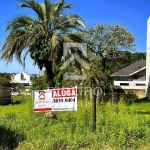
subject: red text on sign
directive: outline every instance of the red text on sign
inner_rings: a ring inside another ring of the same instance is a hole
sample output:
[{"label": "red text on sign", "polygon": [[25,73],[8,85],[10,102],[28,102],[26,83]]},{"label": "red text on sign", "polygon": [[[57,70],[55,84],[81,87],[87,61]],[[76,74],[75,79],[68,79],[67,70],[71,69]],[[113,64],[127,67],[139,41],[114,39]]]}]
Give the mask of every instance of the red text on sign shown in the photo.
[{"label": "red text on sign", "polygon": [[76,97],[77,92],[76,88],[71,88],[73,89],[62,89],[52,90],[52,98],[57,98],[70,97]]}]

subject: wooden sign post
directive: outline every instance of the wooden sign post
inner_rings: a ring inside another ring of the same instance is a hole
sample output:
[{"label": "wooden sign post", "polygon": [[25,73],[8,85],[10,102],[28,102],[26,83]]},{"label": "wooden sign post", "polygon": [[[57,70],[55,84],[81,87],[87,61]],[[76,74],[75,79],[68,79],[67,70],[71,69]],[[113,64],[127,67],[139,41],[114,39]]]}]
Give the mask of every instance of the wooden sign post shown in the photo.
[{"label": "wooden sign post", "polygon": [[96,85],[95,87],[95,81],[93,77],[92,79],[92,131],[95,132],[96,132],[96,96],[95,89]]}]

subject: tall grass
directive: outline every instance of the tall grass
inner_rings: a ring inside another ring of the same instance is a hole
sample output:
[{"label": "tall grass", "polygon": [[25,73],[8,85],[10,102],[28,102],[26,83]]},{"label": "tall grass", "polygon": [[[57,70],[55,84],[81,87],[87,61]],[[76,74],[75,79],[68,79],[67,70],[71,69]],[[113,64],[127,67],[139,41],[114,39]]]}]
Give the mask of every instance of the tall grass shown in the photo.
[{"label": "tall grass", "polygon": [[[96,134],[92,132],[92,122],[91,101],[83,101],[79,100],[78,105],[78,111],[62,112],[55,112],[57,119],[49,119],[44,117],[44,113],[32,113],[32,101],[30,96],[26,97],[19,97],[21,96],[13,98],[16,102],[20,101],[20,103],[13,104],[5,106],[0,106],[0,126],[2,130],[6,131],[6,134],[2,134],[0,130],[0,140],[4,142],[0,142],[0,149],[9,149],[13,145],[15,150],[27,150],[25,149],[34,150],[99,150],[111,149],[116,150],[124,150],[128,149],[137,150],[150,150],[150,139],[149,135],[150,131],[150,117],[149,113],[140,113],[143,112],[148,112],[150,107],[150,103],[143,103],[133,104],[128,106],[122,102],[117,103],[119,104],[107,103],[103,103],[97,104],[97,125]],[[8,139],[6,135],[9,134],[9,138]]]}]

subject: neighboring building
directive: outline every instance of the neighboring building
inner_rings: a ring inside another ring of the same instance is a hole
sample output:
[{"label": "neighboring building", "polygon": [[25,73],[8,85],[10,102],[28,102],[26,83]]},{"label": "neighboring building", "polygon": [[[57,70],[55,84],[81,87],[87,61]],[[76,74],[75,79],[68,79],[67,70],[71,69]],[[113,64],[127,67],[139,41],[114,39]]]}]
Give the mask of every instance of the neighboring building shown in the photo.
[{"label": "neighboring building", "polygon": [[140,98],[145,97],[146,81],[146,60],[141,60],[139,61],[138,61],[124,68],[123,68],[116,72],[112,74],[111,73],[111,77],[114,77],[114,86],[119,89],[123,89],[126,92],[132,91],[133,92]]},{"label": "neighboring building", "polygon": [[145,86],[146,84],[146,60],[142,60],[138,61],[124,68],[123,68],[116,72],[110,75],[113,77],[114,77],[114,85],[117,86],[129,86],[126,88],[130,88],[132,86]]},{"label": "neighboring building", "polygon": [[23,84],[27,86],[32,84],[32,75],[29,74],[25,72],[24,72],[22,73],[21,73],[14,75],[13,80],[12,79],[11,83],[18,83]]},{"label": "neighboring building", "polygon": [[[110,75],[113,77],[114,77],[114,86],[120,87],[122,89],[126,91],[129,90],[133,90],[135,94],[140,93],[139,95],[141,95],[138,97],[146,97],[150,98],[150,18],[149,16],[147,23],[147,35],[146,52],[146,60],[141,60],[122,69]],[[138,93],[137,91],[138,89]]]}]

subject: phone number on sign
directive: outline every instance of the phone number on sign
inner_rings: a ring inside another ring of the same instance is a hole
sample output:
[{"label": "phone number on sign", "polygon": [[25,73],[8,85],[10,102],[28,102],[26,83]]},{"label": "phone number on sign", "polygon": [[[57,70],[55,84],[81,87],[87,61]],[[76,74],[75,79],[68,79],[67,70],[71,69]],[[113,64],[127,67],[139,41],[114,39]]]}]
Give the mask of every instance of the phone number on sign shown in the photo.
[{"label": "phone number on sign", "polygon": [[53,99],[53,103],[57,103],[68,102],[75,102],[75,98],[67,98],[65,99]]}]

